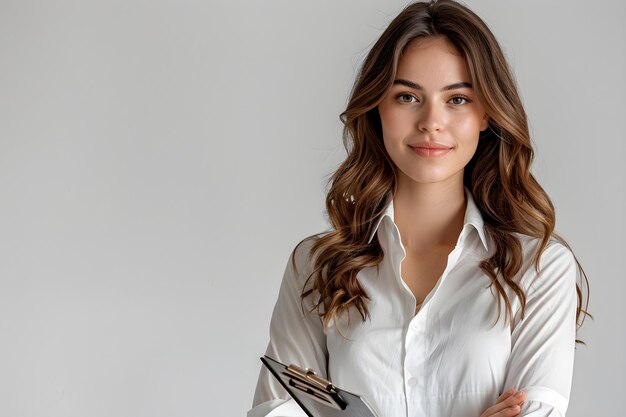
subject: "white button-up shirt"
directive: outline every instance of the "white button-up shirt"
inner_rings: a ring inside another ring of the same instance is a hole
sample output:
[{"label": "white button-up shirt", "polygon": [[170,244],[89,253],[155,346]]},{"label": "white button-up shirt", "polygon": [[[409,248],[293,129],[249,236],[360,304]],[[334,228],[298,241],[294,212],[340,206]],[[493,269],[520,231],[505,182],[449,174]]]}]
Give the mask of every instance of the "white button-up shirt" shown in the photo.
[{"label": "white button-up shirt", "polygon": [[[365,268],[356,276],[369,297],[370,318],[363,322],[355,308],[339,318],[336,325],[324,330],[319,316],[302,313],[300,296],[305,281],[312,270],[309,241],[302,244],[295,255],[297,274],[288,261],[270,325],[270,342],[265,354],[281,362],[311,368],[343,389],[361,395],[380,417],[477,417],[495,402],[500,393],[512,387],[528,393],[519,415],[529,417],[564,416],[568,405],[573,369],[576,328],[576,283],[578,271],[572,252],[553,240],[542,255],[538,275],[533,262],[539,239],[519,235],[525,260],[516,281],[527,295],[525,319],[521,320],[521,305],[514,293],[505,286],[512,304],[513,320],[506,325],[503,310],[497,325],[498,305],[491,280],[478,266],[492,251],[493,245],[483,226],[483,219],[470,194],[466,189],[467,205],[463,228],[455,247],[449,255],[446,269],[415,315],[416,299],[401,277],[400,265],[406,254],[395,222],[392,200],[374,230],[386,255],[378,268]],[[266,370],[261,369],[252,409],[248,413],[248,417],[306,415]],[[311,302],[308,298],[303,306],[310,308]]]}]

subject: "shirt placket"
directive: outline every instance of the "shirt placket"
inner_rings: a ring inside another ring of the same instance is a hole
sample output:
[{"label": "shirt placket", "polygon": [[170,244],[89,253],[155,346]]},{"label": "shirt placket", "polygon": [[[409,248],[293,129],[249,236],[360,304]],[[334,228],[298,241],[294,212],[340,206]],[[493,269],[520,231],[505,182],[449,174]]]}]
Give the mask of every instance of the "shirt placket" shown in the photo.
[{"label": "shirt placket", "polygon": [[[462,250],[461,243],[464,238],[460,238],[457,245],[449,255],[445,270],[433,289],[425,299],[418,313],[414,316],[415,300],[406,284],[407,297],[413,305],[407,309],[407,324],[405,332],[405,351],[403,367],[407,417],[425,417],[429,416],[428,393],[432,391],[432,387],[429,387],[428,363],[430,350],[429,343],[438,343],[427,334],[428,328],[428,318],[431,304],[430,300],[435,297],[439,289],[460,258]],[[403,258],[397,263],[398,278],[402,281],[400,263]],[[402,247],[402,253],[405,253],[398,235],[397,243]]]}]

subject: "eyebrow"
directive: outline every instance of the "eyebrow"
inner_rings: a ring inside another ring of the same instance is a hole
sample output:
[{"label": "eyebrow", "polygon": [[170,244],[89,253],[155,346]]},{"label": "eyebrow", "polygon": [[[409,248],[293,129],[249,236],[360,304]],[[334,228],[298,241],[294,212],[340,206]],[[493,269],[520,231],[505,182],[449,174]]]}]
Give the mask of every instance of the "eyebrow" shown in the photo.
[{"label": "eyebrow", "polygon": [[[424,88],[418,84],[408,80],[402,79],[397,79],[392,83],[395,85],[400,84],[423,92]],[[450,90],[464,88],[472,88],[471,83],[463,81],[464,82],[459,82],[448,85],[442,88],[441,91],[445,91]]]}]

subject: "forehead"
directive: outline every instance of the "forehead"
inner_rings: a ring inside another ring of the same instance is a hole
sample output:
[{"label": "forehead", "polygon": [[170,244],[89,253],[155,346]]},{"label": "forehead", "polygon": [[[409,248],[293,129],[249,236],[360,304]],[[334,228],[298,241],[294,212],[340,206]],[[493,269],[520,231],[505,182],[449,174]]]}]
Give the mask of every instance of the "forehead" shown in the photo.
[{"label": "forehead", "polygon": [[449,40],[443,37],[430,37],[426,38],[421,38],[411,41],[404,49],[399,59],[396,78],[405,78],[422,84],[430,81],[436,84],[449,82],[470,81],[467,65],[465,58]]}]

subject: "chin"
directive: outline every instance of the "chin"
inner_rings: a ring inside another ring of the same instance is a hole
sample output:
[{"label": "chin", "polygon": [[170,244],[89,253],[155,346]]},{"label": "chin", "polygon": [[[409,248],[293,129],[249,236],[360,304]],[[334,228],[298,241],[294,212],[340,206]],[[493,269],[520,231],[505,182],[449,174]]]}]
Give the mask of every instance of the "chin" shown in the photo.
[{"label": "chin", "polygon": [[462,183],[463,179],[463,172],[452,172],[437,170],[430,170],[426,172],[423,171],[417,172],[414,170],[410,172],[403,171],[405,178],[415,183],[420,184],[425,184],[448,183],[455,180],[457,176]]}]

